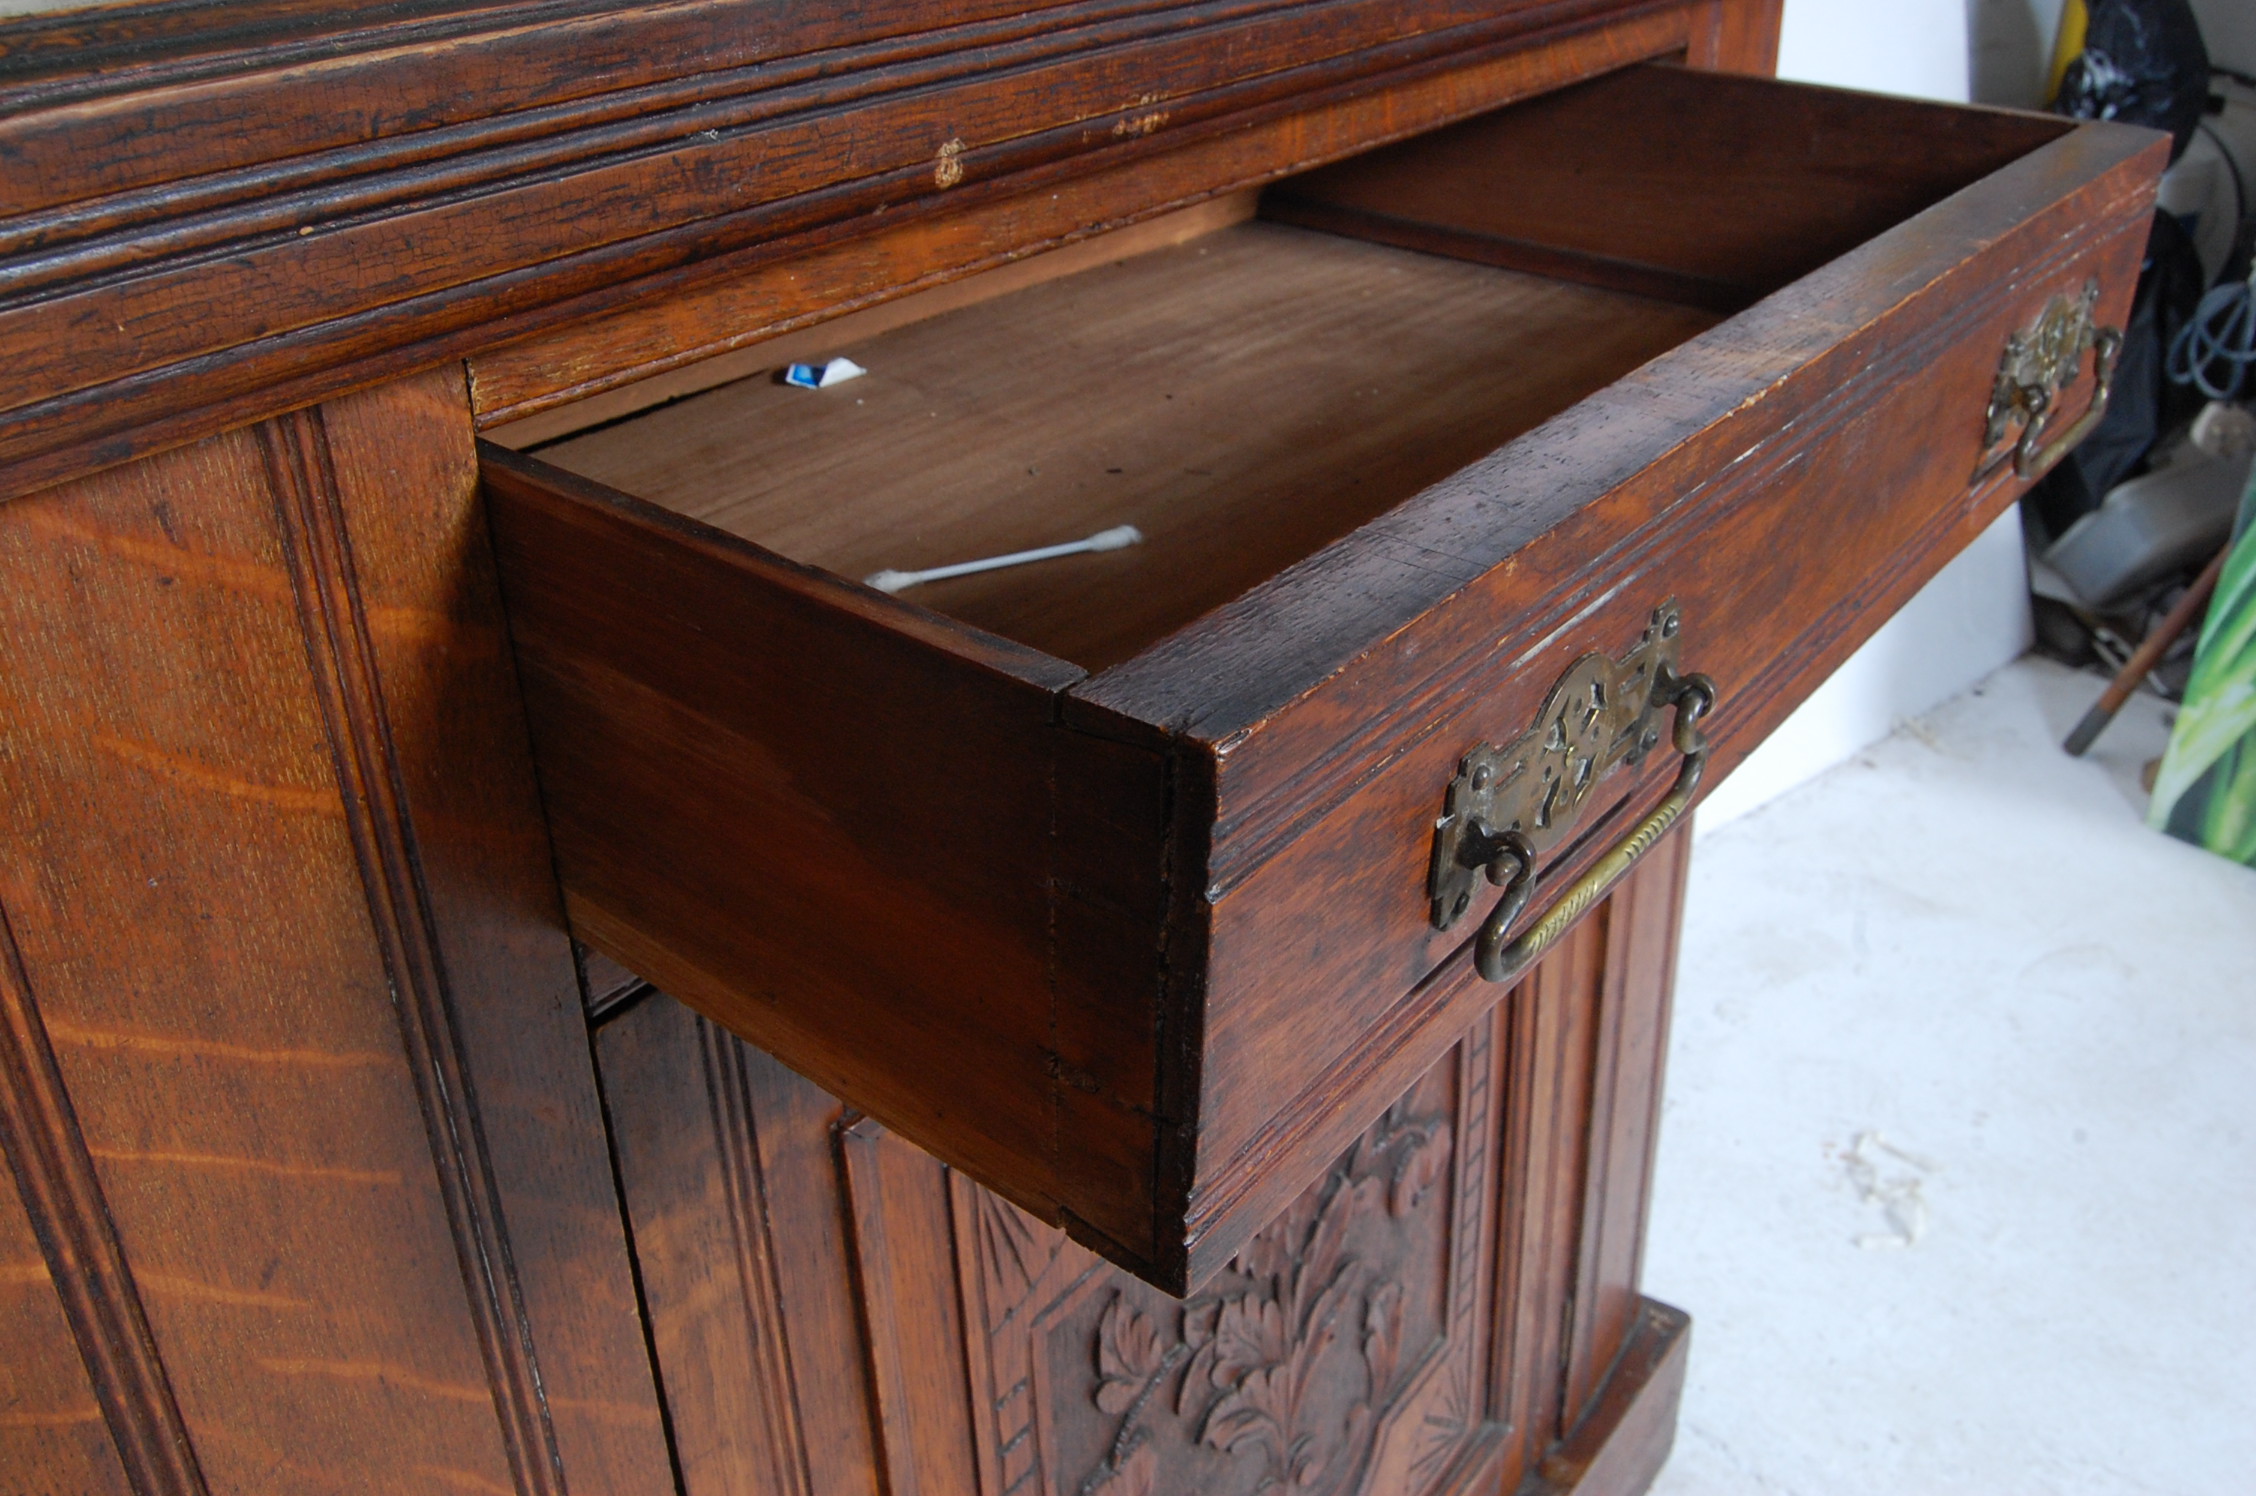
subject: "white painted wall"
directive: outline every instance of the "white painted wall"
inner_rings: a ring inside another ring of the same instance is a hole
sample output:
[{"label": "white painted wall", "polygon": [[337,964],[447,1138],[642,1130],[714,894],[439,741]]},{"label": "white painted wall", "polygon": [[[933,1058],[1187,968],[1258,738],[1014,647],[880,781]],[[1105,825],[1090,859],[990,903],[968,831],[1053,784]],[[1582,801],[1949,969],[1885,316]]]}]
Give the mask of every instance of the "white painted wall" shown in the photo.
[{"label": "white painted wall", "polygon": [[[1960,693],[2027,649],[2032,638],[2018,510],[2006,514],[1889,621],[1704,803],[1699,824],[1709,831],[1820,774],[1891,732],[1897,724]],[[1982,71],[1987,84],[2000,56],[2020,57],[2014,47],[1993,44],[2003,34],[2047,59],[2059,0],[1785,0],[1780,44],[1779,75],[1804,81],[1958,101],[1968,99],[1972,77],[1970,37],[1978,33],[1993,40]],[[1996,102],[2035,103],[2033,96]]]},{"label": "white painted wall", "polygon": [[1786,0],[1781,27],[1778,72],[1781,77],[1891,93],[1961,101],[1968,98],[1968,0]]}]

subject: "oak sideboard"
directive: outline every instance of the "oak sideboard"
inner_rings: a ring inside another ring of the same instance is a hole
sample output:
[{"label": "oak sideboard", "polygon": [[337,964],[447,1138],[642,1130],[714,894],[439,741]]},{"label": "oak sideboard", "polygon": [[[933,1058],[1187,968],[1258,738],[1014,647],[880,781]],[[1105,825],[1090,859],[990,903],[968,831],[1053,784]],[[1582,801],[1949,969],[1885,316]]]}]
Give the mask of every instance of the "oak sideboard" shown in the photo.
[{"label": "oak sideboard", "polygon": [[[369,1492],[617,1496],[1393,1496],[1641,1492],[1667,1457],[1690,1321],[1638,1290],[1692,808],[1869,634],[2105,410],[2168,140],[2144,130],[1776,82],[1777,0],[392,1],[172,0],[0,19],[0,1143],[0,1490],[44,1496]],[[1104,548],[906,584],[898,576],[1104,534]]]}]

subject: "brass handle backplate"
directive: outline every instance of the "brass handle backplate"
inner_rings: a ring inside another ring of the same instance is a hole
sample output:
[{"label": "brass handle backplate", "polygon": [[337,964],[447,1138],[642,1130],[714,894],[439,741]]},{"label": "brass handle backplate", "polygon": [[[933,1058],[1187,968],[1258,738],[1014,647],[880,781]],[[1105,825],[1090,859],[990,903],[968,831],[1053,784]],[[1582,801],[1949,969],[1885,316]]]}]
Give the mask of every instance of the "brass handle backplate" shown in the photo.
[{"label": "brass handle backplate", "polygon": [[[2123,345],[2122,330],[2096,325],[2094,317],[2100,292],[2097,281],[2088,281],[2079,297],[2054,296],[2036,322],[2009,338],[1996,375],[1985,420],[1984,454],[1974,473],[1975,482],[1987,479],[2010,459],[2016,476],[2027,481],[2043,475],[2102,422],[2107,411]],[[2045,440],[2063,391],[2079,379],[2082,355],[2092,351],[2096,389],[2083,415],[2050,441]],[[2018,438],[2003,446],[2016,421],[2021,427]]]},{"label": "brass handle backplate", "polygon": [[1475,947],[1476,970],[1489,982],[1510,982],[1535,962],[1585,911],[1604,897],[1681,818],[1698,791],[1710,747],[1696,725],[1714,705],[1717,688],[1705,675],[1678,676],[1664,669],[1655,686],[1674,710],[1672,744],[1683,757],[1677,777],[1665,799],[1560,896],[1531,928],[1506,943],[1511,927],[1532,900],[1537,886],[1534,857],[1514,847],[1501,854],[1512,862],[1503,881],[1505,893],[1482,925]]},{"label": "brass handle backplate", "polygon": [[[1530,729],[1508,744],[1479,746],[1466,755],[1446,792],[1429,871],[1432,923],[1448,930],[1467,913],[1482,880],[1502,886],[1506,893],[1484,922],[1476,947],[1476,965],[1488,980],[1507,981],[1530,963],[1635,863],[1685,812],[1698,788],[1708,748],[1696,724],[1715,703],[1715,686],[1702,675],[1680,675],[1676,667],[1681,614],[1673,598],[1658,608],[1639,643],[1617,661],[1593,652],[1576,661],[1553,687]],[[1528,933],[1506,944],[1510,928],[1534,897],[1537,859],[1565,839],[1599,780],[1622,764],[1636,764],[1661,741],[1657,715],[1665,708],[1674,711],[1672,743],[1685,759],[1668,797],[1564,894]]]}]

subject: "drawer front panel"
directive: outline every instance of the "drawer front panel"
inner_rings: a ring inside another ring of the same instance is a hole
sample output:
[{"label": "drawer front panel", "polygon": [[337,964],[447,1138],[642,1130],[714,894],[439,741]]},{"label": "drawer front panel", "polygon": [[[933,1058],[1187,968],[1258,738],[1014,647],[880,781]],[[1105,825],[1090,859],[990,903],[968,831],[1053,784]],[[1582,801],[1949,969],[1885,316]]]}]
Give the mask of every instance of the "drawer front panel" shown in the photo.
[{"label": "drawer front panel", "polygon": [[[2151,201],[2144,162],[2125,167],[2033,214],[1908,293],[1882,279],[1902,268],[1894,234],[1650,366],[1408,507],[1512,521],[1585,452],[1603,491],[1286,709],[1217,743],[1217,829],[1209,869],[1209,946],[1195,1195],[1188,1216],[1195,1263],[1219,1261],[1301,1172],[1405,1065],[1414,1068],[1481,994],[1428,976],[1464,950],[1494,894],[1446,931],[1433,927],[1426,873],[1445,791],[1465,752],[1525,733],[1555,681],[1582,655],[1627,652],[1665,599],[1682,608],[1681,666],[1714,677],[1722,700],[1703,726],[1714,743],[1709,785],[1738,762],[1900,604],[2021,491],[2009,467],[1973,480],[1985,450],[1984,418],[2003,348],[2059,298],[2098,285],[2097,321],[2121,326],[2136,279]],[[1601,786],[1563,846],[1543,857],[1532,915],[1665,796],[1677,762],[1659,750]],[[1704,395],[1751,386],[1733,411],[1691,434]],[[2062,402],[2080,410],[2093,387],[2089,357]],[[1649,440],[1662,450],[1637,472],[1617,473]],[[1380,553],[1395,536],[1345,541]]]}]

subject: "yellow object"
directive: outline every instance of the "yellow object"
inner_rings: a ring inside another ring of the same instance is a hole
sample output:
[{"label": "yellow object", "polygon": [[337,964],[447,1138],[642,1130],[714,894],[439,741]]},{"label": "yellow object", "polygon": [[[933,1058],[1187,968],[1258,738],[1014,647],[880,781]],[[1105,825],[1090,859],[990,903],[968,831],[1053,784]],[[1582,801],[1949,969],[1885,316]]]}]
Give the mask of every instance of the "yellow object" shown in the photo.
[{"label": "yellow object", "polygon": [[2086,0],[2065,0],[2060,14],[2051,64],[2047,96],[2047,104],[2056,103],[2068,66],[2084,51],[2089,25],[2089,12]]}]

